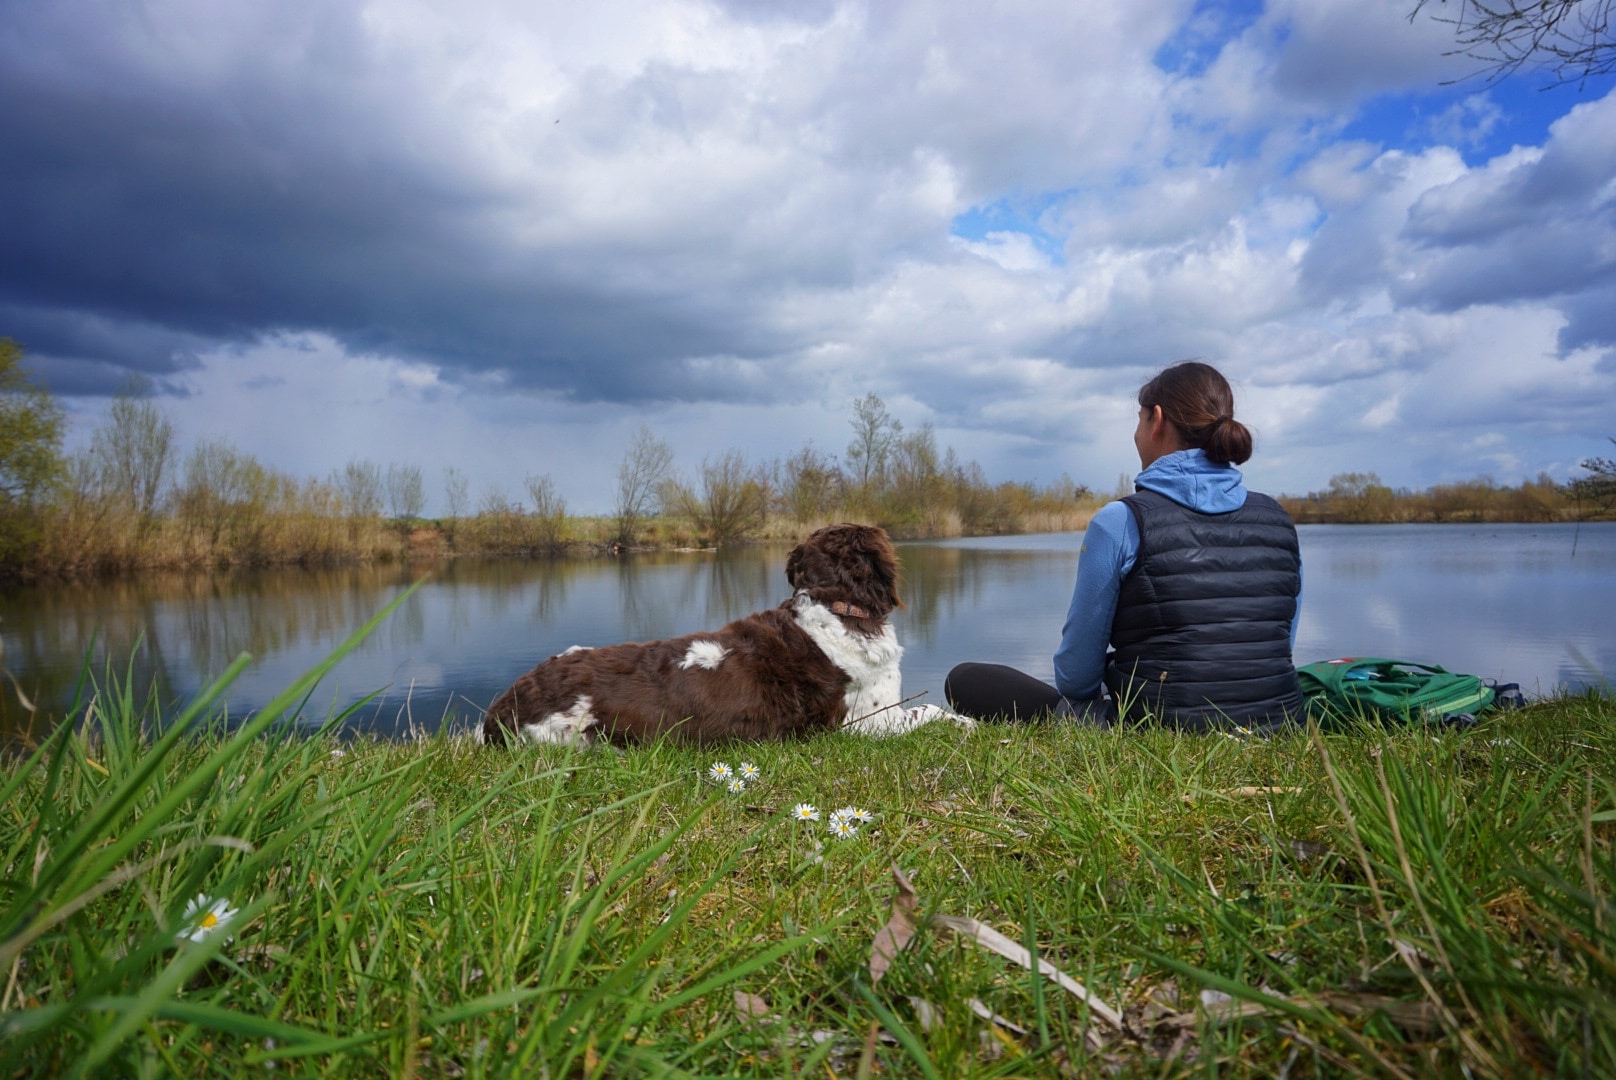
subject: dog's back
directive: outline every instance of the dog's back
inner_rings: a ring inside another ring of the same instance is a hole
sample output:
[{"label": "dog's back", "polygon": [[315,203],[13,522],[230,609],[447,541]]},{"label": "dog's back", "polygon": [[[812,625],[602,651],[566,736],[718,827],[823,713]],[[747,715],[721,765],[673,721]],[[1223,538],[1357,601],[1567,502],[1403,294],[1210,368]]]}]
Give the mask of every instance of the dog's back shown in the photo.
[{"label": "dog's back", "polygon": [[627,643],[570,652],[548,659],[523,676],[490,706],[483,728],[484,740],[496,744],[518,735],[540,742],[567,742],[583,734],[616,742],[641,741],[664,734],[691,743],[791,738],[837,727],[845,717],[844,692],[849,680],[798,624],[788,606],[753,614],[715,631],[648,643]]}]

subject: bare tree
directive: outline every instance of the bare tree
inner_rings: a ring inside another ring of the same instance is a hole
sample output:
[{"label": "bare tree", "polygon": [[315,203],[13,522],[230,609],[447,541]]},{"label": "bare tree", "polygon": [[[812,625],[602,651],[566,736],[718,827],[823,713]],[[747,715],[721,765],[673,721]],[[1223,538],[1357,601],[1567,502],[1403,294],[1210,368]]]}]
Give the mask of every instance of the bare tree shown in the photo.
[{"label": "bare tree", "polygon": [[669,485],[668,491],[677,504],[670,508],[690,518],[698,530],[714,545],[723,546],[744,539],[762,527],[766,516],[770,493],[767,472],[761,467],[749,467],[740,451],[731,449],[715,459],[704,459],[699,472],[700,495],[684,484]]},{"label": "bare tree", "polygon": [[533,545],[536,550],[542,550],[552,554],[561,551],[565,544],[564,533],[566,514],[565,500],[559,493],[553,480],[548,474],[540,475],[529,474],[524,481],[533,505]]},{"label": "bare tree", "polygon": [[801,524],[831,513],[842,499],[846,479],[832,458],[807,445],[784,462],[779,471],[780,496],[786,512]]},{"label": "bare tree", "polygon": [[333,484],[341,491],[348,515],[355,518],[375,517],[381,514],[383,507],[383,480],[380,468],[374,461],[355,459],[348,462],[340,473],[333,477]]},{"label": "bare tree", "polygon": [[179,518],[188,530],[205,537],[208,554],[217,554],[223,547],[251,549],[256,534],[262,530],[266,498],[266,472],[256,460],[240,452],[225,439],[210,439],[198,443],[186,460],[176,496]]},{"label": "bare tree", "polygon": [[859,488],[865,489],[884,480],[891,452],[902,431],[902,423],[891,416],[881,398],[871,393],[853,403],[854,414],[850,422],[855,435],[847,450],[847,459],[853,479]]},{"label": "bare tree", "polygon": [[469,486],[467,478],[463,471],[455,467],[451,466],[444,469],[446,522],[446,537],[450,550],[454,549],[459,521],[467,509],[469,496]]},{"label": "bare tree", "polygon": [[98,470],[107,495],[114,503],[135,516],[138,530],[143,533],[150,529],[155,517],[158,502],[170,474],[173,454],[173,426],[161,410],[143,396],[148,392],[148,383],[131,379],[113,401],[104,424],[92,437],[90,455]]},{"label": "bare tree", "polygon": [[940,478],[940,459],[932,426],[928,423],[912,433],[896,440],[891,452],[892,495],[899,506],[911,510],[921,510],[936,496]]},{"label": "bare tree", "polygon": [[521,507],[509,499],[500,487],[494,486],[486,490],[479,501],[477,526],[482,549],[509,552],[521,546]]},{"label": "bare tree", "polygon": [[[1449,15],[1432,15],[1435,20],[1453,25],[1456,47],[1449,55],[1462,55],[1484,64],[1489,82],[1502,79],[1530,62],[1549,68],[1565,82],[1580,81],[1616,72],[1616,44],[1611,31],[1611,16],[1616,0],[1457,0],[1450,6],[1447,0],[1438,0]],[[1428,8],[1430,0],[1417,0],[1409,19]]]},{"label": "bare tree", "polygon": [[347,524],[350,543],[359,543],[363,522],[380,517],[383,507],[383,477],[379,465],[367,459],[353,459],[346,464],[340,473],[333,473],[331,483],[340,495]]},{"label": "bare tree", "polygon": [[391,516],[398,520],[403,528],[421,516],[424,507],[424,482],[421,470],[416,465],[389,465],[386,480],[386,489]]},{"label": "bare tree", "polygon": [[617,539],[624,544],[632,544],[641,524],[663,484],[669,477],[673,461],[673,451],[667,444],[653,436],[648,427],[642,425],[633,438],[619,467],[614,512]]}]

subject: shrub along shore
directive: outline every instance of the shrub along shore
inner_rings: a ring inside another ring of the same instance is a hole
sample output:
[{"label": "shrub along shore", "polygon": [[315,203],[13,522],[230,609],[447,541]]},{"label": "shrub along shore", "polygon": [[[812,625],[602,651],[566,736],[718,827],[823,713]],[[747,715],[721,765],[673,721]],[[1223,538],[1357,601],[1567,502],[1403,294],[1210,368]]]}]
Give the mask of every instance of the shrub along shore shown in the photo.
[{"label": "shrub along shore", "polygon": [[326,566],[353,563],[428,562],[457,557],[582,558],[655,550],[689,550],[772,542],[795,542],[819,526],[844,519],[874,524],[886,517],[886,528],[897,540],[1082,530],[1100,503],[1090,499],[1050,500],[1035,495],[1008,500],[1027,504],[969,528],[952,512],[907,521],[849,506],[839,513],[804,520],[772,515],[720,542],[688,517],[670,514],[642,519],[629,542],[623,541],[616,520],[608,517],[569,517],[548,524],[517,507],[455,519],[385,519],[379,516],[356,519],[310,514],[269,514],[217,535],[194,530],[183,520],[156,519],[141,527],[101,529],[79,535],[63,528],[42,541],[33,557],[0,565],[0,578],[42,579],[115,574],[154,570],[191,570],[273,566]]},{"label": "shrub along shore", "polygon": [[[1034,726],[931,727],[879,745],[846,736],[700,751],[664,744],[613,752],[544,747],[501,753],[446,735],[411,744],[339,740],[332,729],[287,738],[299,701],[351,643],[253,718],[230,727],[210,717],[208,693],[180,717],[126,697],[115,684],[88,688],[76,716],[32,756],[0,765],[0,1075],[90,1075],[567,1076],[793,1075],[909,1077],[1283,1075],[1616,1075],[1616,857],[1616,704],[1594,695],[1544,701],[1466,729],[1380,728],[1250,739]],[[744,759],[756,775],[735,793],[712,780],[716,761],[740,774]]]}]

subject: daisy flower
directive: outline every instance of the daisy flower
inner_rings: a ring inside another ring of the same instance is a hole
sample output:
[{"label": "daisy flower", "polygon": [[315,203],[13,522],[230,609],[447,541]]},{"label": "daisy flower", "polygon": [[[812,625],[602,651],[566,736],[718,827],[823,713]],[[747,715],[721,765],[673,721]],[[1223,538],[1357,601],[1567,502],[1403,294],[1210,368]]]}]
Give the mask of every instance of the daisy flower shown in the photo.
[{"label": "daisy flower", "polygon": [[860,808],[848,807],[845,816],[846,820],[860,824],[867,824],[874,821],[874,815],[870,811]]},{"label": "daisy flower", "polygon": [[[179,932],[178,937],[193,942],[201,942],[224,930],[237,913],[224,899],[211,899],[199,893],[186,907],[182,916],[185,927]],[[231,940],[226,936],[225,941]]]},{"label": "daisy flower", "polygon": [[743,780],[749,783],[757,781],[760,777],[760,771],[756,765],[750,762],[741,762],[737,770],[738,776]]},{"label": "daisy flower", "polygon": [[856,838],[858,831],[857,825],[845,818],[833,817],[829,825],[829,831],[838,839],[847,840]]},{"label": "daisy flower", "polygon": [[794,820],[805,822],[820,821],[820,811],[812,804],[804,802],[795,805],[792,810],[792,816]]},{"label": "daisy flower", "polygon": [[734,777],[734,772],[726,762],[715,762],[708,771],[709,776],[714,782],[725,783]]},{"label": "daisy flower", "polygon": [[738,777],[732,777],[727,781],[726,786],[727,790],[733,794],[743,792],[746,787],[745,781]]}]

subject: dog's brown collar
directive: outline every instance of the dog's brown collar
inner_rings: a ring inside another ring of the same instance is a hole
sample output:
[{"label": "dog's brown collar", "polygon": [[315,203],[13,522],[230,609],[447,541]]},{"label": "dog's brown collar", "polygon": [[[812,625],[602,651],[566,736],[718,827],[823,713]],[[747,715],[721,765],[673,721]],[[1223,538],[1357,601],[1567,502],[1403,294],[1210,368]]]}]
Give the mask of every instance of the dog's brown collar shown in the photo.
[{"label": "dog's brown collar", "polygon": [[841,616],[847,616],[861,618],[871,618],[871,613],[863,607],[839,600],[831,603],[828,607],[832,613]]}]

